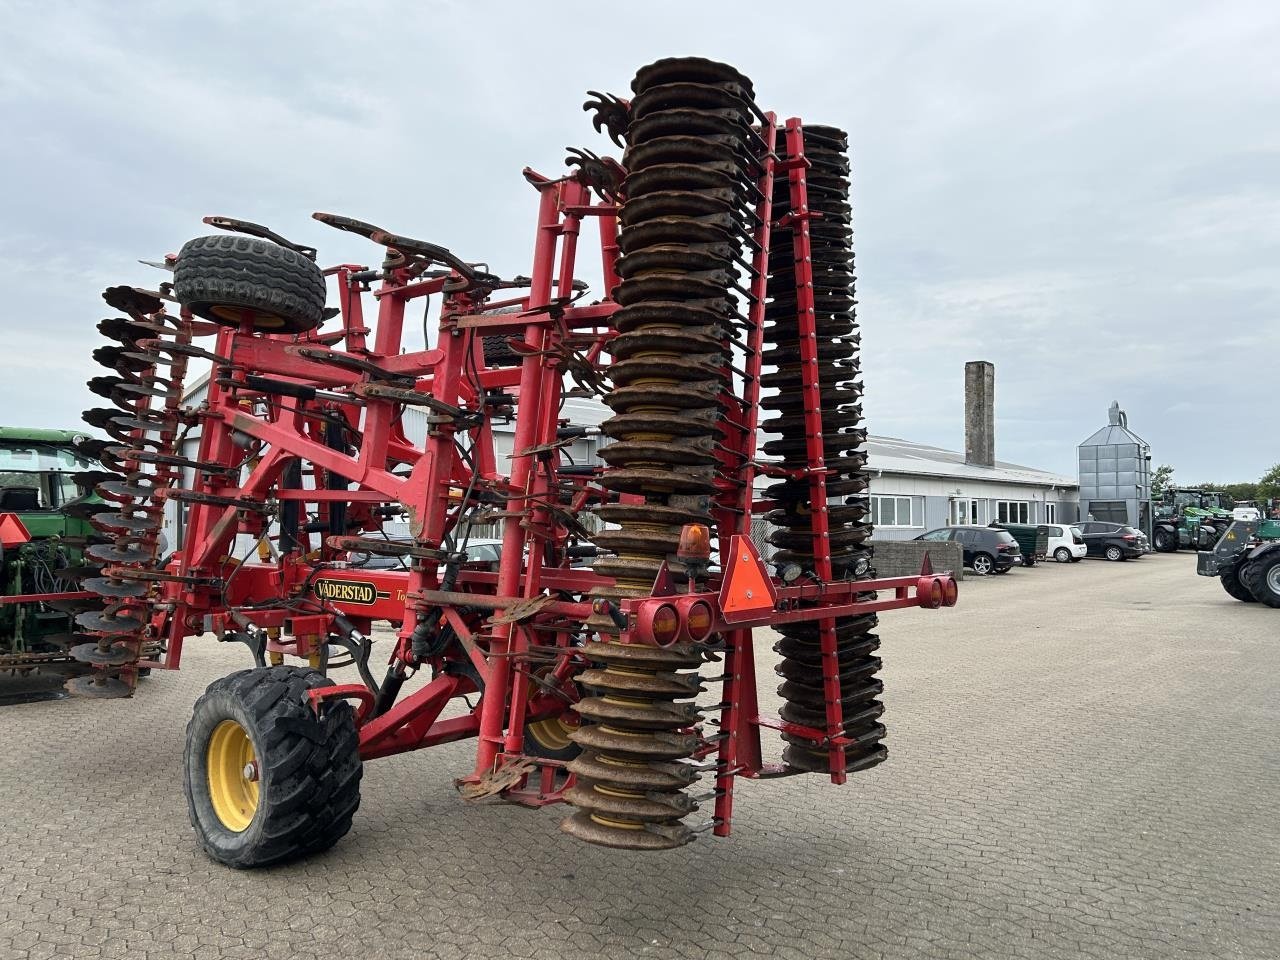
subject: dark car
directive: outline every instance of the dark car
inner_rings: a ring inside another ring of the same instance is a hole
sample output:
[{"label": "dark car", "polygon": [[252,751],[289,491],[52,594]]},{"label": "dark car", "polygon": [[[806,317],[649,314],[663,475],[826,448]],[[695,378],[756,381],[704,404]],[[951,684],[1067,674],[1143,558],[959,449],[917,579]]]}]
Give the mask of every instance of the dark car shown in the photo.
[{"label": "dark car", "polygon": [[[466,546],[467,564],[483,565],[482,569],[491,572],[497,572],[501,555],[502,541],[495,539],[471,539]],[[352,555],[352,567],[377,570],[406,570],[410,568],[408,555],[378,555],[357,553]],[[397,544],[403,543],[406,548],[412,545],[413,541],[398,539],[390,542]]]},{"label": "dark car", "polygon": [[1139,558],[1146,552],[1145,536],[1131,526],[1111,522],[1093,521],[1085,521],[1075,525],[1080,529],[1087,548],[1087,556],[1104,558],[1114,561]]},{"label": "dark car", "polygon": [[1020,547],[1012,534],[1005,530],[979,526],[953,526],[930,531],[914,539],[926,541],[955,541],[961,545],[964,565],[980,575],[991,573],[1003,574],[1022,561]]}]

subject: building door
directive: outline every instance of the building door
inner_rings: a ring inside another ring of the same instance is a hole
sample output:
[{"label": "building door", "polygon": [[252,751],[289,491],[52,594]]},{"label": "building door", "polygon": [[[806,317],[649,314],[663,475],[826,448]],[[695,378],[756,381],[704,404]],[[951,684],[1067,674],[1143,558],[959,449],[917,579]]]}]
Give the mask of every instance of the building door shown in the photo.
[{"label": "building door", "polygon": [[976,499],[954,499],[950,500],[950,525],[977,525],[981,523],[980,512],[980,501]]},{"label": "building door", "polygon": [[1046,502],[1045,505],[1045,523],[1056,523],[1056,503]]}]

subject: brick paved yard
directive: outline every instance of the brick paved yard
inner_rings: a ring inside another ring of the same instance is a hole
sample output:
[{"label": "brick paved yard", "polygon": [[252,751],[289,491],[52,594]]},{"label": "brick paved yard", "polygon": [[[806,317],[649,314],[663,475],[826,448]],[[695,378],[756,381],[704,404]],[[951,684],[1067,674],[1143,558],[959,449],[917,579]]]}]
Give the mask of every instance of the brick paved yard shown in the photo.
[{"label": "brick paved yard", "polygon": [[236,873],[207,861],[192,839],[180,786],[182,737],[190,706],[207,682],[244,664],[242,650],[194,643],[181,673],[150,678],[135,701],[31,703],[0,708],[0,960],[31,957],[750,957],[1277,957],[1280,943],[1280,613],[1230,600],[1215,582],[1195,577],[1191,554],[1153,556],[1121,565],[1095,560],[964,582],[956,610],[889,614],[882,625],[891,760],[839,789],[814,776],[742,785],[732,839],[708,838],[669,854],[630,855],[584,846],[558,833],[559,810],[463,804],[450,781],[470,770],[468,743],[371,763],[366,771],[363,805],[351,834],[326,856],[268,872]]}]

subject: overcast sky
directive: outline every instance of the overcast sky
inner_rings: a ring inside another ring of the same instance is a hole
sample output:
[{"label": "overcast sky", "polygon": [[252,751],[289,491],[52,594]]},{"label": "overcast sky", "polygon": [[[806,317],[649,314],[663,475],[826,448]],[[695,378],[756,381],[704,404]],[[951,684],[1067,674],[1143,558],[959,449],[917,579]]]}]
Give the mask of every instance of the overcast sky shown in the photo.
[{"label": "overcast sky", "polygon": [[6,290],[0,370],[0,423],[76,427],[81,409],[99,404],[82,383],[103,370],[91,361],[106,284],[154,285],[160,276],[135,261],[176,251],[210,213],[252,219],[319,248],[321,262],[375,260],[373,246],[310,221],[312,210],[336,211],[443,244],[506,275],[529,271],[535,196],[519,175],[525,164],[557,176],[567,144],[612,150],[579,109],[588,87],[625,95],[636,67],[663,56],[701,55],[731,62],[753,79],[762,107],[850,130],[868,428],[875,432],[962,450],[962,366],[973,358],[997,364],[997,457],[1075,475],[1075,445],[1103,424],[1112,399],[1183,482],[1254,480],[1280,458],[1280,412],[1273,383],[1280,336],[1280,3],[958,2],[789,4],[659,2],[569,3],[28,3],[0,0],[0,255]]}]

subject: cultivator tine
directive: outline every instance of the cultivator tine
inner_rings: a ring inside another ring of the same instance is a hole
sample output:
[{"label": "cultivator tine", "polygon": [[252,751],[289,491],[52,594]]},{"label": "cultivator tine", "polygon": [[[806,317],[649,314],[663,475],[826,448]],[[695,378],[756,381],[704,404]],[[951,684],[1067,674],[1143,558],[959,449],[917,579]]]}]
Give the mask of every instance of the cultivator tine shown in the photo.
[{"label": "cultivator tine", "polygon": [[202,222],[216,228],[268,240],[302,254],[314,261],[317,252],[315,248],[294,243],[266,227],[252,222],[225,217],[215,216],[205,216]]}]

